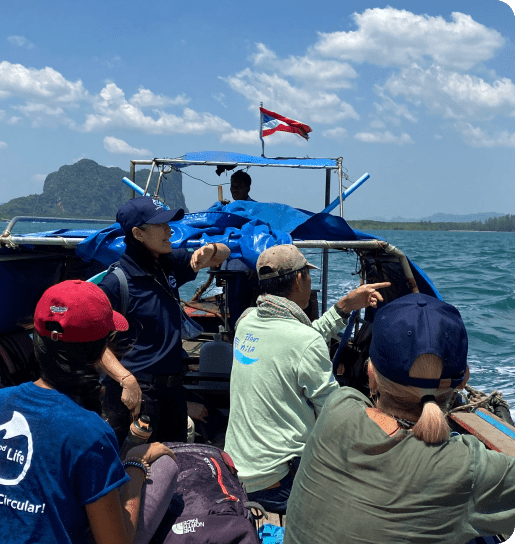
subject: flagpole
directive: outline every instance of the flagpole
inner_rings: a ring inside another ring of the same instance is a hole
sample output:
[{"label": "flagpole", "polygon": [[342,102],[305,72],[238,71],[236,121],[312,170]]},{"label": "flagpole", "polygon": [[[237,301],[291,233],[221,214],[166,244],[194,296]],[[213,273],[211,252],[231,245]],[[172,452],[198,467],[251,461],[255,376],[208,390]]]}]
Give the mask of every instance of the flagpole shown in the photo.
[{"label": "flagpole", "polygon": [[[263,124],[263,115],[260,108],[260,126],[259,133],[262,144],[262,157],[265,157],[264,150],[264,141],[262,131],[263,133],[263,128],[262,130]],[[263,103],[261,101],[260,105],[261,109],[263,107]]]}]

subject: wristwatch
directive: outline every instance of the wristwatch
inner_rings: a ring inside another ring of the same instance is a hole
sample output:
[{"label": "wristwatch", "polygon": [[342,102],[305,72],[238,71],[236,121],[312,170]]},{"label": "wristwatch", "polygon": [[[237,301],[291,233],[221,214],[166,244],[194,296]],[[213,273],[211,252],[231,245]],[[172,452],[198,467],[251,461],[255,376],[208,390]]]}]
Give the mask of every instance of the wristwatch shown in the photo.
[{"label": "wristwatch", "polygon": [[347,321],[351,315],[351,313],[346,312],[341,309],[338,305],[337,302],[334,306],[334,309],[343,320]]}]

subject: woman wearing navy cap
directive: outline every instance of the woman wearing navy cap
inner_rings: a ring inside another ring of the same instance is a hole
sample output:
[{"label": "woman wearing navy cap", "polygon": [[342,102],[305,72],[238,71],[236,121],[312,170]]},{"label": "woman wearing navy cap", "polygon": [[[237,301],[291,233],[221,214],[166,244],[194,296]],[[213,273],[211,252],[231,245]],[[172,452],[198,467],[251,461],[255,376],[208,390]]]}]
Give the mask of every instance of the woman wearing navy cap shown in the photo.
[{"label": "woman wearing navy cap", "polygon": [[[191,253],[184,249],[172,249],[170,239],[171,231],[169,222],[181,219],[185,215],[182,209],[168,210],[150,197],[138,197],[125,203],[117,213],[117,220],[125,235],[126,249],[118,264],[127,281],[129,300],[125,315],[129,323],[129,331],[120,335],[119,348],[125,352],[119,361],[109,349],[101,361],[108,376],[105,381],[104,412],[121,445],[126,436],[132,419],[139,414],[142,395],[145,401],[144,412],[150,417],[153,430],[151,441],[187,441],[187,415],[186,392],[182,384],[183,370],[179,287],[195,278],[199,269],[220,265],[231,253],[225,244],[208,244]],[[122,311],[120,280],[113,272],[107,275],[98,286],[106,293],[115,310]]]},{"label": "woman wearing navy cap", "polygon": [[35,315],[34,350],[42,375],[36,382],[0,389],[0,541],[7,544],[40,543],[44,544],[86,543],[88,527],[96,543],[125,544],[134,542],[140,509],[140,497],[149,465],[164,455],[164,467],[160,459],[161,470],[168,474],[176,468],[171,450],[159,443],[132,448],[123,464],[118,454],[118,446],[112,429],[102,420],[100,398],[102,390],[97,369],[101,357],[114,331],[124,331],[129,326],[125,318],[113,310],[105,294],[94,284],[71,279],[49,288],[38,302]]},{"label": "woman wearing navy cap", "polygon": [[[388,542],[417,544],[438,543],[465,543],[477,537],[498,534],[511,534],[515,527],[515,459],[488,449],[474,436],[452,436],[444,414],[453,400],[456,388],[463,388],[469,376],[467,364],[467,334],[459,312],[451,305],[423,294],[412,294],[390,302],[375,314],[368,367],[371,401],[353,388],[341,388],[328,399],[305,448],[288,503],[285,544],[368,543]],[[477,542],[500,542],[492,537]]]}]

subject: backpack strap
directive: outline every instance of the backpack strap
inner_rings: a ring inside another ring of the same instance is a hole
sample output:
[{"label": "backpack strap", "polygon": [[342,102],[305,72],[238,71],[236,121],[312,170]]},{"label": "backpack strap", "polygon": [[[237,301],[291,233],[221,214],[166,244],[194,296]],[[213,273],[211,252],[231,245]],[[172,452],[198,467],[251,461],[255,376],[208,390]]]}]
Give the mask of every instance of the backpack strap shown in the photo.
[{"label": "backpack strap", "polygon": [[127,312],[128,308],[129,298],[129,291],[127,278],[123,270],[119,266],[119,262],[114,262],[116,263],[111,264],[107,271],[108,273],[112,272],[118,279],[120,287],[120,313],[125,316]]}]

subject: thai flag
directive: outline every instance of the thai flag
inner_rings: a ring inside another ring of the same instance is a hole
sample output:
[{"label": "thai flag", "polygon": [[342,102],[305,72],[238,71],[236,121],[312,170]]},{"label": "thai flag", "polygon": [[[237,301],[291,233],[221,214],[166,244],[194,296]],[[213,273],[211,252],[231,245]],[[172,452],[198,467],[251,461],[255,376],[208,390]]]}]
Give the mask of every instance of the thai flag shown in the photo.
[{"label": "thai flag", "polygon": [[288,132],[300,135],[307,140],[309,139],[308,133],[313,130],[307,125],[295,120],[290,119],[274,112],[265,109],[260,106],[261,118],[261,133],[262,137],[272,135],[274,132],[279,131]]}]

